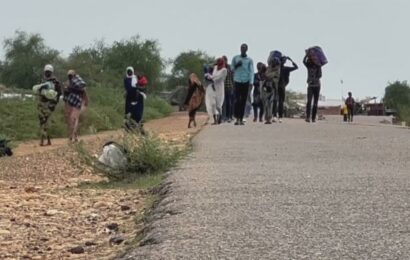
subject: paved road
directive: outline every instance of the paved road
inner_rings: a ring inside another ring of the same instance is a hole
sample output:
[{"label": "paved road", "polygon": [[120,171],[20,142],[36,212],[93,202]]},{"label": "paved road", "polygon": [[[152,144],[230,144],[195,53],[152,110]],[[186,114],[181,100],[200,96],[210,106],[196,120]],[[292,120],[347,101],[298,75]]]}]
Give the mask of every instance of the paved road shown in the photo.
[{"label": "paved road", "polygon": [[245,126],[224,125],[207,127],[196,137],[193,157],[185,161],[178,170],[169,177],[170,191],[157,210],[157,219],[152,222],[146,241],[152,243],[135,249],[122,259],[371,259],[410,259],[410,130],[380,125],[368,118],[357,118],[358,123],[353,125],[341,124],[339,118],[310,125],[300,120],[289,120],[282,124],[268,125],[249,123]]}]

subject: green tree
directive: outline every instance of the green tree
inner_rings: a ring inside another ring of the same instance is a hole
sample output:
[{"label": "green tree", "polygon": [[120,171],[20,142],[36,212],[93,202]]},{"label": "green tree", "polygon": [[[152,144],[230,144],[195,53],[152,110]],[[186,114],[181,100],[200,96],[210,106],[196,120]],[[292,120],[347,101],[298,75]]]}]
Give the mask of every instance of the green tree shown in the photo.
[{"label": "green tree", "polygon": [[401,106],[410,106],[410,87],[406,81],[401,82],[399,81],[395,81],[397,82],[390,83],[385,89],[385,93],[384,98],[383,100],[386,107],[394,109],[399,110]]},{"label": "green tree", "polygon": [[104,42],[105,41],[100,40],[95,42],[90,48],[75,47],[72,52],[69,56],[64,67],[66,70],[73,69],[83,77],[89,85],[95,85],[103,81],[105,85],[109,85],[113,82],[107,82],[107,74],[104,70],[104,65],[106,53],[108,48]]},{"label": "green tree", "polygon": [[383,100],[384,103],[387,108],[395,109],[397,112],[399,117],[403,120],[410,121],[410,88],[409,84],[405,81],[401,82],[398,81],[391,83],[387,86],[385,90],[385,94]]},{"label": "green tree", "polygon": [[191,51],[183,52],[178,55],[172,62],[172,67],[171,74],[168,80],[168,88],[172,89],[179,85],[186,85],[187,83],[188,77],[190,73],[196,73],[201,80],[203,79],[203,66],[206,64],[212,64],[215,62],[215,58],[210,56],[204,52],[199,50],[195,51]]},{"label": "green tree", "polygon": [[113,45],[106,49],[103,62],[105,71],[117,75],[125,76],[125,71],[128,66],[134,66],[135,72],[147,76],[151,91],[159,81],[164,67],[163,59],[161,58],[159,45],[157,41],[151,40],[141,40],[139,36],[135,36],[128,40],[114,42]]},{"label": "green tree", "polygon": [[41,80],[44,65],[49,63],[52,64],[59,59],[59,52],[46,46],[42,37],[38,34],[31,34],[21,31],[16,31],[14,37],[6,39],[3,44],[5,51],[5,60],[2,62],[0,78],[1,82],[7,86],[11,87],[26,88],[30,88]]}]

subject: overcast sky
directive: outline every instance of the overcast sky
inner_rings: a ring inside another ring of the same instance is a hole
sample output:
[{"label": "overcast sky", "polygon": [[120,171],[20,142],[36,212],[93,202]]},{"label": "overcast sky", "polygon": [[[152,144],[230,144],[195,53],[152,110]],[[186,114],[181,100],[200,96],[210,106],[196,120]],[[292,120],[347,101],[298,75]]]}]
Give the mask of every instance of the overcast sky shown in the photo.
[{"label": "overcast sky", "polygon": [[[273,0],[210,0],[206,1],[188,0],[118,0],[114,1],[102,0],[41,0],[37,1],[25,0],[0,0],[2,11],[0,18],[0,40],[13,36],[15,30],[21,30],[42,35],[48,45],[68,55],[75,45],[87,47],[95,40],[102,39],[109,43],[139,34],[142,38],[159,40],[164,58],[173,58],[183,51],[200,49],[214,56],[227,55],[230,59],[239,52],[240,43],[246,42],[249,46],[249,56],[253,58],[255,63],[259,61],[265,62],[270,51],[277,49],[290,56],[300,65],[300,69],[291,75],[290,89],[306,92],[306,70],[301,62],[306,48],[315,45],[321,46],[327,55],[329,62],[323,69],[322,93],[329,98],[339,98],[350,89],[356,97],[375,96],[382,96],[387,82],[392,81],[409,79],[410,71],[409,59],[410,37],[410,0]],[[0,55],[5,54],[1,48]]]}]

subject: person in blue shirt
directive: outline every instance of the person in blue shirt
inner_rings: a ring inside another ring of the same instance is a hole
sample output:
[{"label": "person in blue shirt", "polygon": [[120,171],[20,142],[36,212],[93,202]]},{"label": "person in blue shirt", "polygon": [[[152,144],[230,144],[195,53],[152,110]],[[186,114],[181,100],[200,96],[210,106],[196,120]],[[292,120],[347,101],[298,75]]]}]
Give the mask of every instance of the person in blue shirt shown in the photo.
[{"label": "person in blue shirt", "polygon": [[245,107],[247,100],[249,91],[253,84],[254,78],[254,69],[253,60],[249,57],[247,55],[248,48],[247,44],[242,44],[240,50],[241,50],[241,54],[234,57],[231,64],[234,75],[234,92],[235,98],[234,115],[236,119],[235,125],[245,125],[243,120],[245,111]]}]

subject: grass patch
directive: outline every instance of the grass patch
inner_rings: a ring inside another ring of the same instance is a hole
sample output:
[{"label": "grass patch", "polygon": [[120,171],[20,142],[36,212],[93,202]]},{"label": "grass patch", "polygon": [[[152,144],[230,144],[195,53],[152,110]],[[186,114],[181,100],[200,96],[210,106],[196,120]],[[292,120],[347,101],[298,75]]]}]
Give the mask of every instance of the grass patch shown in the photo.
[{"label": "grass patch", "polygon": [[187,151],[168,144],[163,141],[158,137],[149,133],[142,135],[136,131],[126,133],[121,144],[127,152],[125,155],[128,162],[126,167],[121,169],[113,169],[102,164],[87,151],[83,142],[73,145],[78,154],[80,164],[84,164],[93,167],[96,173],[100,174],[109,180],[98,183],[85,183],[79,186],[83,188],[108,189],[113,189],[117,188],[126,189],[149,189],[157,186],[162,182],[164,173],[177,164],[179,160]]},{"label": "grass patch", "polygon": [[[123,126],[124,110],[124,92],[118,88],[113,88],[90,86],[88,90],[90,101],[88,108],[81,118],[80,127],[80,132],[82,135],[87,134],[94,134],[101,131],[118,129]],[[29,98],[25,100],[17,99],[6,99],[0,100],[0,113],[1,117],[0,124],[0,132],[2,137],[16,141],[21,141],[35,139],[39,138],[39,125],[37,112],[36,108],[37,104],[36,100]],[[155,119],[167,116],[172,112],[172,107],[164,100],[158,97],[148,95],[145,105],[144,117],[144,121]],[[50,131],[52,138],[67,137],[67,129],[64,118],[64,105],[61,100],[51,118]]]},{"label": "grass patch", "polygon": [[145,174],[147,175],[142,175],[132,180],[122,181],[105,181],[94,183],[82,183],[77,187],[85,189],[120,189],[124,190],[129,189],[138,189],[147,190],[153,187],[159,186],[164,178],[162,174]]}]

